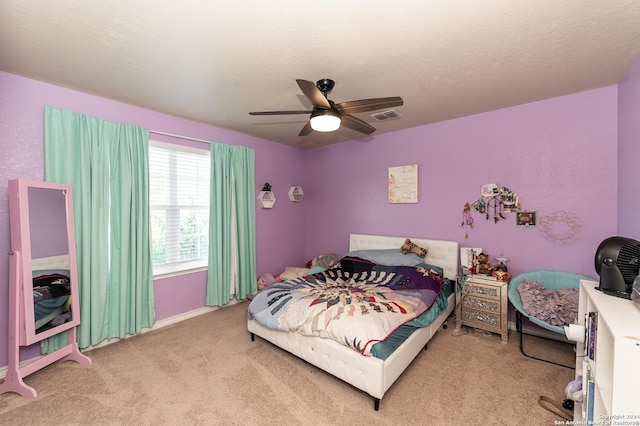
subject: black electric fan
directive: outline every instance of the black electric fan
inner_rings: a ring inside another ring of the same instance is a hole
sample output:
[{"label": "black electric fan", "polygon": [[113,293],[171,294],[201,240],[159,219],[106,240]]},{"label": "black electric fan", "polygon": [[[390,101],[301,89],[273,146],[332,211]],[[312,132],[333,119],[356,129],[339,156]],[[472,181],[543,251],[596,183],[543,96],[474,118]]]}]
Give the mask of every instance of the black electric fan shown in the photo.
[{"label": "black electric fan", "polygon": [[596,252],[595,259],[595,268],[600,278],[598,290],[604,293],[623,298],[630,299],[633,282],[640,270],[640,242],[636,240],[623,237],[615,236],[607,238],[601,242]]}]

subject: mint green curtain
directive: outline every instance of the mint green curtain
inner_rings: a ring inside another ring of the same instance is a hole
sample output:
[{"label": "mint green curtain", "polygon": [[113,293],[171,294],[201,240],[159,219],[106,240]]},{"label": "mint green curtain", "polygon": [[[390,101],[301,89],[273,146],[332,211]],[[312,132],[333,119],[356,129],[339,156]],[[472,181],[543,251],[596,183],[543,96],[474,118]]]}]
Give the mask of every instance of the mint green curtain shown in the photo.
[{"label": "mint green curtain", "polygon": [[[141,332],[144,327],[151,327],[155,321],[149,217],[149,180],[148,155],[149,133],[146,129],[102,120],[77,113],[45,106],[45,181],[71,184],[73,188],[81,321],[78,331],[78,342],[81,349],[108,339]],[[49,342],[48,351],[55,349],[51,345],[59,346],[59,342]],[[53,339],[62,339],[61,335]]]},{"label": "mint green curtain", "polygon": [[208,279],[206,303],[211,306],[222,306],[229,302],[234,296],[238,299],[245,299],[247,295],[256,293],[256,237],[255,214],[255,151],[250,148],[211,142],[211,178]]}]

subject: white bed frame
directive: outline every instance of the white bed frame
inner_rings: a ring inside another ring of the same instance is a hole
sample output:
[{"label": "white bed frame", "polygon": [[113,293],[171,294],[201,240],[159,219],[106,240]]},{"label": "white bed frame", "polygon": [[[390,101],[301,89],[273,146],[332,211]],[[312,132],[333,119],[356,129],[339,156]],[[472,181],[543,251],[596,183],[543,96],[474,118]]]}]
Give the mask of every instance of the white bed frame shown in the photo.
[{"label": "white bed frame", "polygon": [[[270,329],[253,320],[248,320],[248,330],[253,341],[256,335],[297,356],[302,359],[365,392],[374,397],[374,409],[378,410],[380,401],[385,393],[426,345],[453,311],[455,307],[455,291],[449,296],[447,309],[439,315],[431,325],[418,329],[384,361],[371,356],[363,356],[358,352],[333,340],[316,337],[310,337],[294,332],[286,332]],[[429,250],[424,262],[443,267],[445,276],[455,283],[459,267],[459,244],[453,241],[433,240],[408,237],[397,237],[350,234],[349,251],[369,249],[379,249],[400,248],[407,238],[418,245]]]}]

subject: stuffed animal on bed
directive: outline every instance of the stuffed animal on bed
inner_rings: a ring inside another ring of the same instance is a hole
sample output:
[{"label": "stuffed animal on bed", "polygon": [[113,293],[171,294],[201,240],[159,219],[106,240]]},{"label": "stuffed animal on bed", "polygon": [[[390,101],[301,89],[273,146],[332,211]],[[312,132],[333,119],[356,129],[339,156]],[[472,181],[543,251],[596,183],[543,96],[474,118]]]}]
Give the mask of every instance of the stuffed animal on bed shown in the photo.
[{"label": "stuffed animal on bed", "polygon": [[320,267],[326,269],[330,269],[338,263],[338,259],[336,253],[326,253],[320,255],[315,258],[310,260],[306,263],[306,267],[309,268],[316,267]]},{"label": "stuffed animal on bed", "polygon": [[277,281],[273,275],[269,273],[264,273],[258,278],[257,283],[257,289],[260,291],[275,283]]},{"label": "stuffed animal on bed", "polygon": [[420,247],[414,243],[409,239],[406,239],[404,244],[401,246],[400,251],[402,254],[406,254],[413,253],[422,258],[423,258],[427,255],[428,251],[427,249]]},{"label": "stuffed animal on bed", "polygon": [[265,273],[260,276],[257,281],[257,289],[260,291],[275,283],[321,272],[331,268],[338,264],[339,260],[335,253],[327,253],[319,255],[315,258],[308,261],[304,267],[286,267],[282,273],[275,275],[275,276],[269,273]]}]

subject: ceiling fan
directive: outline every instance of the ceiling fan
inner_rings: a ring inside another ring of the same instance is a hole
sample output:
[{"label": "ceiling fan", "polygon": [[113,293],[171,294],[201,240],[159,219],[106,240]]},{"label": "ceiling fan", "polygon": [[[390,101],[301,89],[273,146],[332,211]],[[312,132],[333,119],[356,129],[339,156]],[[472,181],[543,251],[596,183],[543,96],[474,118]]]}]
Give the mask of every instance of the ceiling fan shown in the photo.
[{"label": "ceiling fan", "polygon": [[277,111],[249,112],[250,115],[278,115],[301,114],[310,114],[310,118],[300,132],[299,136],[308,135],[313,130],[321,132],[330,132],[339,129],[341,125],[368,135],[375,132],[376,128],[351,114],[395,107],[404,105],[401,97],[389,97],[365,99],[336,103],[328,99],[327,95],[333,89],[335,82],[330,79],[322,79],[314,83],[306,80],[298,79],[296,81],[303,93],[311,102],[313,106],[313,111]]}]

